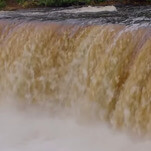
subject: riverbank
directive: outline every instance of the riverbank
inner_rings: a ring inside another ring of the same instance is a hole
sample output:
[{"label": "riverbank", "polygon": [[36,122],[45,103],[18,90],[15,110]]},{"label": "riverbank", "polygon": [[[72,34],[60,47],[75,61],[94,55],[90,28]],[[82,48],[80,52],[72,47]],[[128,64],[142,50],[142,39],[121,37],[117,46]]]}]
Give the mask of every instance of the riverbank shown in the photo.
[{"label": "riverbank", "polygon": [[64,2],[61,3],[60,1],[58,2],[56,1],[54,2],[50,0],[51,1],[41,0],[1,0],[0,3],[0,9],[3,10],[9,10],[9,11],[13,10],[24,9],[40,7],[65,7],[74,5],[76,6],[85,5],[100,6],[113,5],[117,6],[118,5],[151,5],[151,0],[147,0],[142,2],[143,1],[137,0],[132,1],[128,0],[122,0],[124,1],[118,0],[99,0],[95,1],[95,2],[90,0],[86,0],[82,2],[80,2],[77,0],[73,0],[73,2],[68,3],[68,1]]}]

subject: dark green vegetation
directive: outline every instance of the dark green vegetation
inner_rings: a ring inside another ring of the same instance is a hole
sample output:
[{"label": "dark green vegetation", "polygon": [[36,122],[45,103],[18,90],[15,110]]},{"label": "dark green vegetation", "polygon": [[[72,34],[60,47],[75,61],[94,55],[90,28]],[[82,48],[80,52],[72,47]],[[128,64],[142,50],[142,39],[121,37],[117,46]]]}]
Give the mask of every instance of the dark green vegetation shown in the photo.
[{"label": "dark green vegetation", "polygon": [[151,0],[0,0],[0,9],[4,8],[5,6],[12,7],[12,6],[18,8],[26,8],[30,7],[45,6],[53,6],[57,7],[62,6],[81,5],[90,5],[93,4],[91,5],[99,4],[97,5],[106,4],[115,4],[119,3],[128,4],[126,3],[133,4],[138,4],[147,3],[145,4],[151,3]]},{"label": "dark green vegetation", "polygon": [[119,2],[127,2],[131,3],[138,2],[151,2],[151,0],[16,0],[20,3],[24,3],[26,1],[31,2],[31,1],[37,5],[44,6],[64,6],[77,5],[96,4],[100,4],[104,2],[114,2],[112,3],[116,2],[114,3]]},{"label": "dark green vegetation", "polygon": [[88,4],[102,2],[106,0],[18,0],[16,1],[20,4],[29,3],[31,3],[35,5],[42,6],[64,6],[79,5],[83,5]]},{"label": "dark green vegetation", "polygon": [[6,1],[4,0],[0,0],[0,9],[6,6]]},{"label": "dark green vegetation", "polygon": [[16,2],[21,5],[25,5],[30,4],[30,5],[32,4],[38,6],[64,6],[79,5],[94,4],[102,2],[104,2],[107,0],[0,0],[1,3],[1,1],[5,2],[6,5],[8,1],[8,3],[11,1],[15,2],[14,3]]}]

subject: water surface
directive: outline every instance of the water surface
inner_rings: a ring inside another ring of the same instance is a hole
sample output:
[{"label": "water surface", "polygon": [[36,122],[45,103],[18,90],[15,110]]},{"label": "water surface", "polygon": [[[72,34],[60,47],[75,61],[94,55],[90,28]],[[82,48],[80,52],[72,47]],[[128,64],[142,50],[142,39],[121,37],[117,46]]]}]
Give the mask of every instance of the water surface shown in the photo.
[{"label": "water surface", "polygon": [[30,21],[36,20],[37,21],[48,21],[63,22],[67,23],[84,24],[108,24],[106,23],[115,24],[133,25],[150,26],[151,24],[151,6],[115,6],[117,7],[111,6],[107,6],[106,8],[102,7],[92,7],[88,6],[90,7],[74,8],[76,7],[62,8],[40,8],[24,10],[12,11],[4,11],[0,12],[0,19],[4,19]]}]

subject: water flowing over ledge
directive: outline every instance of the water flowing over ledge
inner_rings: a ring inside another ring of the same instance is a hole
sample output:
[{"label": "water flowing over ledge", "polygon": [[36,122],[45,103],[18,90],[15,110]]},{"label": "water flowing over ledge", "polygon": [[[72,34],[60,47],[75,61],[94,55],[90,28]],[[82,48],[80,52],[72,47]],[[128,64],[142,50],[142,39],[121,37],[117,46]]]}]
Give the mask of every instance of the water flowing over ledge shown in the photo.
[{"label": "water flowing over ledge", "polygon": [[[63,24],[34,22],[27,22],[25,23],[1,21],[0,26],[0,96],[5,98],[5,94],[15,97],[26,104],[37,104],[46,105],[52,110],[57,106],[63,108],[74,108],[74,106],[78,106],[79,113],[89,116],[93,112],[102,120],[108,121],[112,125],[118,128],[130,129],[139,134],[146,132],[150,133],[151,123],[151,104],[151,77],[151,28],[136,28],[117,25],[87,26],[67,25]],[[92,103],[93,101],[96,107],[92,107]]]}]

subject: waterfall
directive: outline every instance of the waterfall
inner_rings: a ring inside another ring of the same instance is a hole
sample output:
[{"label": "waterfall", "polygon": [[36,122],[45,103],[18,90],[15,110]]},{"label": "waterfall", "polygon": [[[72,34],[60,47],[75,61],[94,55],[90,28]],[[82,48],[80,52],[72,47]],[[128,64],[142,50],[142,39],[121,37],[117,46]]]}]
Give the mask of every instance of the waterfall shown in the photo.
[{"label": "waterfall", "polygon": [[[127,27],[123,25],[96,25],[82,26],[67,24],[43,22],[21,22],[0,21],[0,96],[2,99],[6,95],[12,96],[24,104],[41,105],[45,105],[52,110],[58,106],[62,108],[73,108],[78,104],[80,113],[89,116],[90,112],[95,112],[99,119],[106,122],[119,129],[128,129],[138,133],[150,133],[151,125],[151,77],[151,29],[146,27]],[[93,109],[92,104],[96,106],[95,110]]]}]

